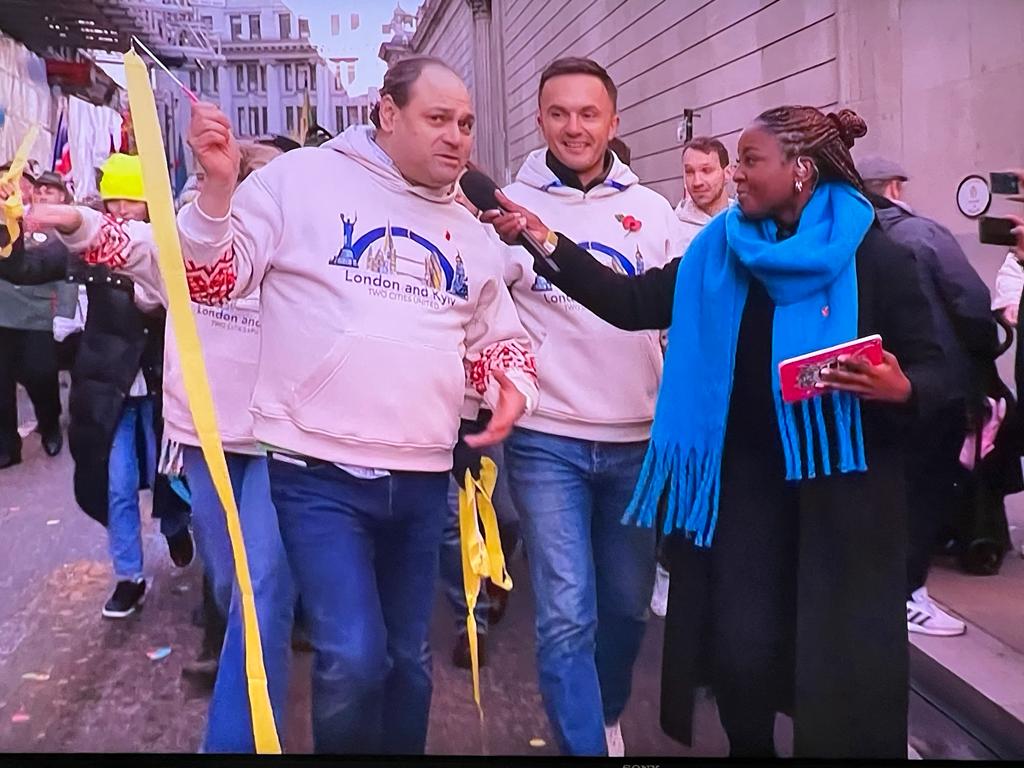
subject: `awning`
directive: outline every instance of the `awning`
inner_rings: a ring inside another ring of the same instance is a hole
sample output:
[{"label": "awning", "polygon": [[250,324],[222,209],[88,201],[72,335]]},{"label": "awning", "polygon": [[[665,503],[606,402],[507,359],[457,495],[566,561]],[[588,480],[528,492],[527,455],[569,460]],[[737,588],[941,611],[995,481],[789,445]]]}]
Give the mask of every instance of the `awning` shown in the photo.
[{"label": "awning", "polygon": [[113,79],[94,62],[86,60],[75,61],[47,58],[45,61],[48,84],[57,86],[65,93],[79,98],[98,106],[109,106],[119,111],[122,106],[122,89]]},{"label": "awning", "polygon": [[94,49],[123,52],[129,49],[131,35],[135,35],[148,43],[148,34],[134,14],[119,0],[3,0],[0,4],[0,30],[23,43],[28,48],[42,56],[59,48]]}]

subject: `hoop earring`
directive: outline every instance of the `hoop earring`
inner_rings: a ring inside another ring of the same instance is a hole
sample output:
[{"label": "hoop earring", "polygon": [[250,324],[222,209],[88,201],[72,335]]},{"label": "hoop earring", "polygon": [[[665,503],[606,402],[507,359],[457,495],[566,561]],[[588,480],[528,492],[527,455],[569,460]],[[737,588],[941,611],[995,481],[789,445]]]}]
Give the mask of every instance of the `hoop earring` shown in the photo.
[{"label": "hoop earring", "polygon": [[803,181],[799,179],[795,181],[795,188],[798,193],[802,192],[803,188]]}]

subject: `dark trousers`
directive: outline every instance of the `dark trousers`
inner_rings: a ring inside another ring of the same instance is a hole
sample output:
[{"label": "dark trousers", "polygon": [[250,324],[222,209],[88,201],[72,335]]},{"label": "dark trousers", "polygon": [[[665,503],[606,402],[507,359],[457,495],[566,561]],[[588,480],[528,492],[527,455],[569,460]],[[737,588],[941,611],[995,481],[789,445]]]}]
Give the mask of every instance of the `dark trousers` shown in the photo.
[{"label": "dark trousers", "polygon": [[925,584],[931,560],[940,531],[951,524],[957,495],[956,482],[961,473],[959,455],[965,436],[965,407],[962,401],[946,407],[917,425],[907,446],[906,461],[908,504],[908,527],[907,590],[908,596]]},{"label": "dark trousers", "polygon": [[58,427],[61,410],[59,395],[58,373],[54,340],[50,332],[0,328],[0,455],[20,455],[21,441],[18,431],[16,384],[20,382],[25,387],[33,404],[39,431],[44,434]]}]

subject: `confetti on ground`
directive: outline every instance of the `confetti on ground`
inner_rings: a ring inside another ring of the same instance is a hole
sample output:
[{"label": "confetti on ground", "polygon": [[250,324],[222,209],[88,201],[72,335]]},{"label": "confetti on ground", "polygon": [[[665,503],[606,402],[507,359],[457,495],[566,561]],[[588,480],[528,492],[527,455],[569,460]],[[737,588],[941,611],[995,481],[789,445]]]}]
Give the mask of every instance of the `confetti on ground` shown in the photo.
[{"label": "confetti on ground", "polygon": [[539,738],[534,738],[529,741],[530,747],[541,748],[546,746],[546,740]]},{"label": "confetti on ground", "polygon": [[46,526],[51,526],[56,525],[60,523],[60,519],[51,519],[46,522]]},{"label": "confetti on ground", "polygon": [[148,650],[146,656],[152,661],[159,661],[168,657],[172,651],[171,647],[164,646],[166,647],[155,648]]},{"label": "confetti on ground", "polygon": [[41,682],[50,680],[50,675],[46,673],[29,672],[22,675],[22,679],[32,681],[37,681]]},{"label": "confetti on ground", "polygon": [[20,710],[13,715],[12,714],[11,721],[13,723],[24,723],[30,721],[31,717],[30,715],[22,710]]}]

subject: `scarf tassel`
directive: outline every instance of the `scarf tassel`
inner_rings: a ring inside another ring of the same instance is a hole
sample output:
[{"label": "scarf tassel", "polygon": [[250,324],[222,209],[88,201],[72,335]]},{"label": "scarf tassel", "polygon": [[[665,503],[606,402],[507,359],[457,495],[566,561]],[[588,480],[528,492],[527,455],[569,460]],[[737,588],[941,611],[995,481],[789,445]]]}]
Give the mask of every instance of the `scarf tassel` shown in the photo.
[{"label": "scarf tassel", "polygon": [[[815,479],[819,466],[821,474],[828,476],[832,474],[829,431],[824,415],[821,397],[799,402],[799,420],[797,414],[797,404],[784,403],[777,395],[776,406],[786,464],[787,480]],[[831,396],[838,454],[838,466],[841,473],[867,470],[859,398],[848,393],[832,392]],[[817,431],[817,447],[813,438]],[[798,426],[798,420],[802,422],[802,431]]]}]

